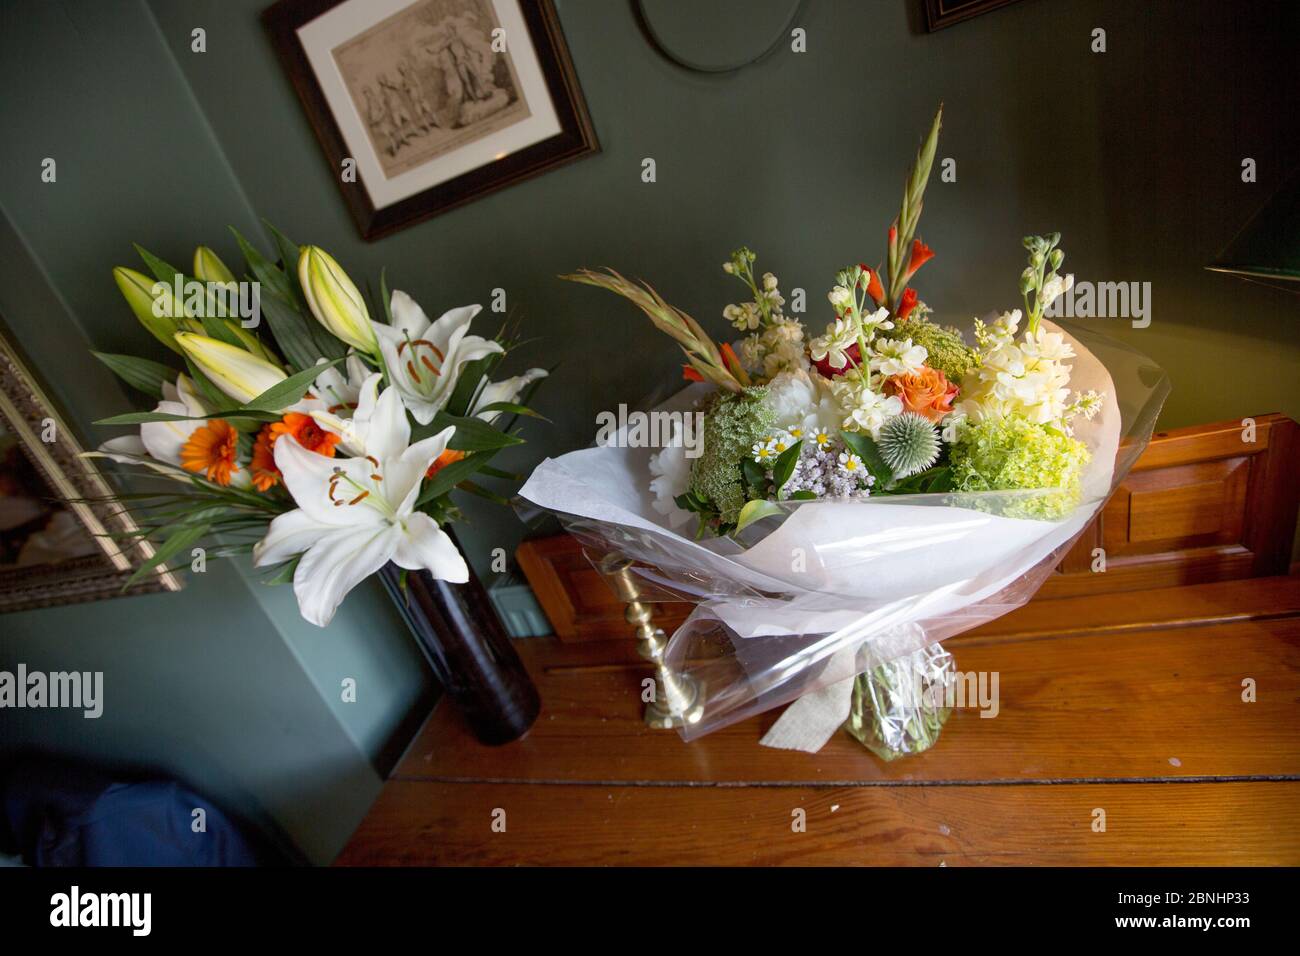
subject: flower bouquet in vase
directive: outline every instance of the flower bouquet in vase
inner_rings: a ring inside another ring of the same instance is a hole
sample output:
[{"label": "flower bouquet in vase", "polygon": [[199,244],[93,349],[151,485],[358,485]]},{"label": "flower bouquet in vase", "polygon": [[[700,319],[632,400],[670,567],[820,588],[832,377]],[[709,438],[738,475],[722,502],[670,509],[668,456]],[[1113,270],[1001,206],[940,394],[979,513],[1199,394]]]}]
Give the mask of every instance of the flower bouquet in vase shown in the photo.
[{"label": "flower bouquet in vase", "polygon": [[687,740],[761,711],[791,703],[762,743],[815,751],[841,726],[885,759],[932,746],[953,704],[955,665],[937,642],[1024,604],[1097,511],[1145,445],[1168,386],[1162,372],[1139,353],[1091,333],[1057,327],[1043,313],[1070,283],[1058,234],[1024,239],[1028,263],[1017,284],[1023,307],[974,322],[971,341],[957,328],[936,322],[915,288],[918,273],[934,254],[916,233],[941,124],[941,110],[918,152],[880,264],[853,264],[834,273],[824,318],[815,323],[786,314],[777,276],[759,270],[755,253],[741,247],[722,268],[743,285],[745,299],[722,310],[739,338],[718,345],[697,321],[647,286],[612,271],[582,271],[566,278],[617,293],[639,307],[683,351],[685,388],[650,414],[666,416],[670,439],[658,448],[636,447],[625,429],[586,449],[542,462],[521,490],[521,497],[556,514],[593,555],[616,553],[642,583],[640,600],[691,600],[696,608],[667,644],[663,663],[691,692],[692,708],[679,730]]},{"label": "flower bouquet in vase", "polygon": [[236,232],[250,275],[241,282],[210,248],[197,249],[190,276],[137,246],[148,272],[115,268],[115,281],[140,322],[174,355],[170,365],[131,355],[94,353],[132,388],[157,401],[152,411],[118,415],[97,424],[133,427],[131,433],[106,442],[92,454],[137,467],[154,481],[117,500],[137,514],[141,534],[157,543],[154,557],[136,576],[163,562],[188,561],[198,545],[205,559],[249,552],[269,584],[291,582],[303,619],[325,628],[348,592],[370,575],[380,574],[395,596],[443,687],[460,703],[481,740],[498,743],[522,735],[538,712],[537,694],[455,541],[444,528],[460,516],[452,495],[457,490],[505,501],[472,480],[478,477],[511,478],[489,464],[501,449],[521,442],[513,427],[544,371],[537,369],[495,383],[489,378],[511,343],[506,333],[489,340],[468,331],[480,306],[457,307],[431,321],[414,299],[381,281],[377,317],[339,263],[317,246],[297,246],[272,228],[277,258],[267,258]]}]

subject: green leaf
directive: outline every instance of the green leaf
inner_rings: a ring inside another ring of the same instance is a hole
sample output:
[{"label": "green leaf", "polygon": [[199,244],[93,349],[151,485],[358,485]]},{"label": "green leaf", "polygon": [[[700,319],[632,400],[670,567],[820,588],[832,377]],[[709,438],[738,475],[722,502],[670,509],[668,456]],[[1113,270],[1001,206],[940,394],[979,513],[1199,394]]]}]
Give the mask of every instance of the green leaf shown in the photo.
[{"label": "green leaf", "polygon": [[544,416],[532,409],[520,404],[506,401],[493,402],[474,411],[474,416],[489,412],[509,412],[516,415],[521,415],[549,422]]},{"label": "green leaf", "polygon": [[264,286],[263,299],[269,291],[292,303],[294,299],[294,292],[288,276],[265,257],[235,229],[231,227],[240,249],[256,279]]},{"label": "green leaf", "polygon": [[463,480],[455,486],[458,489],[486,499],[502,506],[509,507],[510,503],[508,499],[477,484],[477,483],[467,480]]},{"label": "green leaf", "polygon": [[210,527],[206,524],[186,526],[169,537],[156,549],[155,554],[135,571],[123,586],[124,592],[158,566],[181,552],[188,550],[208,533]]},{"label": "green leaf", "polygon": [[206,335],[224,343],[245,351],[245,345],[223,320],[215,316],[204,315],[200,319]]},{"label": "green leaf", "polygon": [[216,386],[198,367],[188,355],[184,356],[188,373],[198,389],[208,403],[220,411],[232,410],[237,404]]},{"label": "green leaf", "polygon": [[471,452],[497,449],[523,443],[523,439],[498,430],[491,425],[476,418],[468,418],[450,415],[445,412],[438,412],[429,426],[418,428],[411,438],[413,442],[441,431],[449,426],[454,426],[456,430],[447,446],[451,449]]},{"label": "green leaf", "polygon": [[274,568],[268,576],[262,578],[262,583],[269,586],[276,586],[291,582],[298,566],[301,556],[299,555]]},{"label": "green leaf", "polygon": [[763,499],[757,499],[749,502],[741,509],[734,532],[739,532],[755,522],[767,517],[784,513],[783,509],[776,503]]},{"label": "green leaf", "polygon": [[277,412],[301,400],[320,373],[344,360],[341,356],[327,362],[307,368],[292,375],[268,389],[241,407],[238,411],[262,411]]},{"label": "green leaf", "polygon": [[816,500],[817,498],[816,494],[812,491],[807,489],[803,489],[791,495],[789,500]]},{"label": "green leaf", "polygon": [[765,472],[753,459],[747,457],[742,460],[742,474],[747,487],[757,494],[762,495],[766,493],[768,482]]},{"label": "green leaf", "polygon": [[304,370],[312,367],[316,359],[321,356],[317,349],[314,337],[308,324],[309,320],[290,302],[270,291],[263,291],[261,299],[262,312],[280,351],[296,370]]},{"label": "green leaf", "polygon": [[172,286],[177,275],[182,275],[182,280],[184,277],[182,272],[163,260],[149,252],[137,243],[133,243],[135,249],[150,271],[159,281]]},{"label": "green leaf", "polygon": [[99,420],[93,424],[105,426],[120,426],[159,422],[208,420],[223,419],[234,425],[237,418],[243,418],[253,422],[272,422],[278,420],[279,415],[268,411],[249,409],[247,414],[223,412],[192,416],[158,412],[131,412]]},{"label": "green leaf", "polygon": [[445,410],[452,415],[462,416],[468,413],[471,403],[478,393],[480,385],[496,365],[500,358],[500,353],[494,353],[462,365],[452,395],[448,401]]},{"label": "green leaf", "polygon": [[868,435],[860,433],[846,431],[841,433],[841,438],[853,453],[857,454],[880,485],[888,485],[893,479],[893,471],[885,462],[874,440]]},{"label": "green leaf", "polygon": [[386,268],[381,268],[380,285],[381,307],[385,317],[385,321],[388,325],[392,325],[391,304],[391,295],[388,289],[386,278]]},{"label": "green leaf", "polygon": [[799,459],[802,442],[797,441],[779,455],[773,468],[773,481],[776,493],[780,497],[782,489],[791,476]]},{"label": "green leaf", "polygon": [[166,365],[146,359],[127,355],[104,353],[92,351],[93,355],[101,361],[120,378],[130,386],[144,393],[161,399],[163,394],[162,385],[166,383],[174,383],[178,373]]},{"label": "green leaf", "polygon": [[445,466],[436,473],[433,478],[426,480],[416,505],[422,505],[450,491],[457,485],[484,467],[497,452],[494,450],[470,455],[465,458]]},{"label": "green leaf", "polygon": [[503,470],[487,466],[483,466],[480,470],[484,476],[511,481],[524,481],[524,476],[520,474],[508,472]]}]

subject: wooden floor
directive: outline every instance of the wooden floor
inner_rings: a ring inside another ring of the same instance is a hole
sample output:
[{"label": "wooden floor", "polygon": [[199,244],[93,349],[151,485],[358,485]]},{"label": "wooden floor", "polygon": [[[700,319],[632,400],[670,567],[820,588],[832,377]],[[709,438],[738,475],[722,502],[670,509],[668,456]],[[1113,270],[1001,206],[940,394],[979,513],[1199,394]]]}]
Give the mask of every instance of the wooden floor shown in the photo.
[{"label": "wooden floor", "polygon": [[[962,671],[998,671],[1001,711],[991,720],[967,709],[956,712],[931,752],[885,764],[841,732],[817,755],[765,749],[757,741],[778,714],[765,714],[685,745],[674,732],[650,731],[641,722],[637,690],[646,670],[630,656],[631,641],[563,645],[547,639],[519,642],[544,701],[542,715],[526,739],[495,749],[476,744],[450,705],[437,707],[337,863],[344,864],[616,864],[1117,865],[1300,864],[1300,577],[1280,577],[1164,590],[1038,602],[948,643]],[[1243,682],[1253,682],[1255,702],[1243,701]]]}]

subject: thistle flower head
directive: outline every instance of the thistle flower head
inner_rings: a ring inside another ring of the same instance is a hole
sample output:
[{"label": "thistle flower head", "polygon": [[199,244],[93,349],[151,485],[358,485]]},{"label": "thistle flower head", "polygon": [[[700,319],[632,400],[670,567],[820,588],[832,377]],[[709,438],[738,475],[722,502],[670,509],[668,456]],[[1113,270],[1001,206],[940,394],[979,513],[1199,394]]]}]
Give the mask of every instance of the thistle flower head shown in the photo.
[{"label": "thistle flower head", "polygon": [[896,477],[901,478],[923,471],[933,465],[939,456],[940,448],[939,434],[935,426],[922,416],[913,412],[907,411],[885,420],[881,427],[877,444],[882,456]]}]

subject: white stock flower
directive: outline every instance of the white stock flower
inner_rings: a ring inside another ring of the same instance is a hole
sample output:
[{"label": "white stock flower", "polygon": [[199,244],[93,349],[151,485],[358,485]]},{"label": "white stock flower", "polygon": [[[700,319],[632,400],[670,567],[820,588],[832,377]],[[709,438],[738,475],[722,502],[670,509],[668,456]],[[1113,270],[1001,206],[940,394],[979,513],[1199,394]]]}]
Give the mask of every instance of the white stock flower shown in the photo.
[{"label": "white stock flower", "polygon": [[1038,296],[1039,305],[1044,308],[1048,307],[1062,294],[1072,288],[1074,279],[1073,274],[1068,274],[1063,277],[1056,275],[1046,281]]},{"label": "white stock flower", "polygon": [[846,416],[842,424],[845,429],[868,433],[874,438],[878,437],[880,428],[887,419],[901,413],[904,409],[901,400],[896,396],[885,396],[865,387],[858,390],[853,405],[845,405]]},{"label": "white stock flower", "polygon": [[918,372],[924,364],[927,357],[927,351],[922,345],[915,345],[910,338],[901,340],[882,340],[875,344],[869,363],[871,369],[886,377]]},{"label": "white stock flower", "polygon": [[408,570],[425,569],[438,579],[459,583],[468,581],[468,567],[452,541],[427,514],[414,509],[425,472],[446,447],[454,431],[451,427],[409,446],[410,426],[393,387],[380,394],[368,423],[365,443],[367,457],[329,458],[307,450],[294,441],[276,441],[274,450],[275,462],[298,509],[277,516],[253,551],[255,567],[275,565],[301,554],[294,576],[294,590],[303,619],[322,627],[328,625],[340,603],[352,588],[391,561]]},{"label": "white stock flower", "polygon": [[391,298],[392,326],[372,322],[393,387],[397,388],[407,408],[419,424],[427,425],[452,396],[462,364],[505,351],[499,343],[467,334],[470,322],[481,309],[478,305],[462,307],[448,311],[432,323],[417,303],[406,293],[395,290]]},{"label": "white stock flower", "polygon": [[850,317],[845,317],[836,320],[827,326],[826,331],[823,335],[813,339],[809,344],[809,349],[812,359],[819,362],[825,360],[834,369],[843,369],[850,363],[846,351],[858,341],[859,325]]}]

